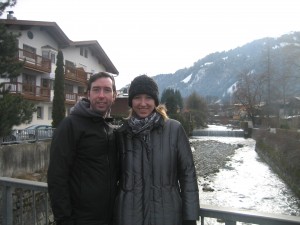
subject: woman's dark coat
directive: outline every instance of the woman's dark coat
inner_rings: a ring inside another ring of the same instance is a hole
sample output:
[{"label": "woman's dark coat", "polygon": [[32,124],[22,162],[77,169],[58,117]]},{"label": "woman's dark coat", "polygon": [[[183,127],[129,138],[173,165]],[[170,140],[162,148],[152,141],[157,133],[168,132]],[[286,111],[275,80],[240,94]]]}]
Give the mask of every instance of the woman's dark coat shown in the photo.
[{"label": "woman's dark coat", "polygon": [[130,131],[130,127],[126,124],[118,130],[117,134],[118,146],[120,152],[121,166],[121,177],[120,190],[117,197],[115,213],[114,217],[116,225],[182,225],[183,220],[199,220],[199,200],[197,180],[192,154],[188,139],[184,130],[180,123],[170,119],[165,121],[161,121],[161,125],[153,129],[150,134],[150,148],[145,148],[145,141],[141,138],[135,137]]}]

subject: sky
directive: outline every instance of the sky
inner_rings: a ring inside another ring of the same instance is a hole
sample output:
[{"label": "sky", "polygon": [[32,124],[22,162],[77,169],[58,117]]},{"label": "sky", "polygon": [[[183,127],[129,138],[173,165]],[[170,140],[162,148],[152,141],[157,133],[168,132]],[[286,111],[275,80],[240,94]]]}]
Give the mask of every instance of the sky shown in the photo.
[{"label": "sky", "polygon": [[[151,76],[168,73],[173,73],[180,69],[192,66],[195,62],[209,54],[216,52],[227,51],[264,37],[277,37],[289,32],[300,31],[300,15],[297,0],[86,0],[82,1],[76,0],[18,0],[17,5],[11,9],[17,19],[56,22],[70,40],[75,41],[97,40],[119,72],[116,82],[118,89],[131,82],[134,77],[143,74]],[[0,18],[6,18],[5,12]]]}]

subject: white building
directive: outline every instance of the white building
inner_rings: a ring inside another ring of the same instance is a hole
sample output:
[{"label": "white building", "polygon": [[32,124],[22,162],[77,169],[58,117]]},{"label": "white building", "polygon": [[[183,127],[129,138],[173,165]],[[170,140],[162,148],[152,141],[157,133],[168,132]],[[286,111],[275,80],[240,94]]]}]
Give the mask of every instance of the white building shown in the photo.
[{"label": "white building", "polygon": [[[56,57],[59,49],[62,50],[65,68],[65,95],[66,99],[65,103],[67,115],[70,109],[77,101],[81,97],[85,95],[87,81],[92,74],[102,71],[106,71],[118,75],[118,71],[97,41],[96,40],[88,41],[81,41],[77,42],[71,41],[55,22],[30,21],[22,20],[18,20],[8,17],[8,19],[0,19],[0,24],[5,24],[8,30],[22,35],[18,39],[19,52],[18,55],[20,61],[26,59],[23,71],[16,79],[0,79],[1,83],[5,82],[7,85],[11,85],[11,94],[22,94],[24,98],[33,102],[37,106],[37,111],[33,116],[32,124],[44,124],[51,125],[52,121],[52,101],[54,93],[53,87],[55,75],[56,63]],[[15,128],[21,129],[29,125],[25,124]]]}]

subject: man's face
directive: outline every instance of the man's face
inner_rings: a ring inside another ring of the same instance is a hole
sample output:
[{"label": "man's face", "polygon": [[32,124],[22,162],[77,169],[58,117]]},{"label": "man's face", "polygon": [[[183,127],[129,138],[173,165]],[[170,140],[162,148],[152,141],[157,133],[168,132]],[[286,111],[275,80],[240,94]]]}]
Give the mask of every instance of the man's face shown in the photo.
[{"label": "man's face", "polygon": [[105,116],[108,111],[113,103],[115,99],[115,93],[113,92],[112,81],[109,77],[103,77],[98,79],[91,84],[91,88],[89,92],[88,93],[88,97],[90,101],[90,108],[104,116]]}]

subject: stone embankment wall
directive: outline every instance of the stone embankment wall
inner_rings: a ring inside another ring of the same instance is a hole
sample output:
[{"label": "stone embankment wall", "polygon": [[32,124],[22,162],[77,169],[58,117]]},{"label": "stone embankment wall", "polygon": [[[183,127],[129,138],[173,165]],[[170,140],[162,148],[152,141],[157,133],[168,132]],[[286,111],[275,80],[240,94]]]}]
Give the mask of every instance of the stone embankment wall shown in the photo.
[{"label": "stone embankment wall", "polygon": [[51,140],[46,140],[48,141],[44,141],[33,143],[24,143],[9,145],[0,145],[0,176],[5,177],[17,177],[23,174],[33,173],[39,171],[45,171],[48,167],[49,161]]},{"label": "stone embankment wall", "polygon": [[300,199],[300,136],[300,132],[288,130],[280,129],[273,129],[267,130],[257,129],[253,129],[252,138],[256,140],[256,151],[270,166],[290,187]]}]

